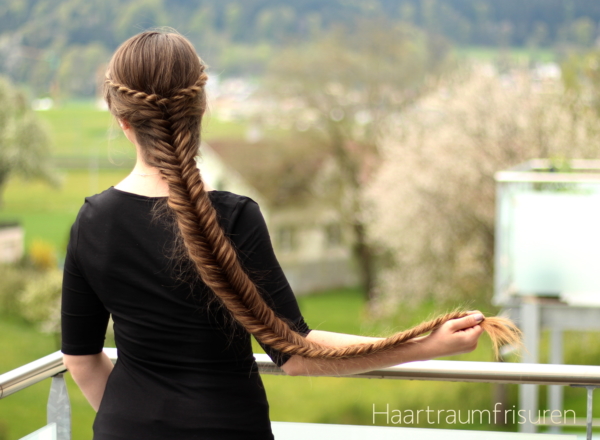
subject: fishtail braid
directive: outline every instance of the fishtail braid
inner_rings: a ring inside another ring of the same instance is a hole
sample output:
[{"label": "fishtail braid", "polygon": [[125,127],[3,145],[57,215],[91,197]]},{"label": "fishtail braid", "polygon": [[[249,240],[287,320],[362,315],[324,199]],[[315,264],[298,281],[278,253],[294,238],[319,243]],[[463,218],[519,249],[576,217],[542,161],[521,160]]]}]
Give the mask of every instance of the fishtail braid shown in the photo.
[{"label": "fishtail braid", "polygon": [[[196,269],[200,277],[227,309],[234,319],[261,342],[289,355],[299,355],[312,358],[346,358],[362,356],[391,349],[437,329],[450,320],[467,316],[467,311],[457,311],[449,313],[377,342],[340,347],[328,347],[309,341],[293,330],[268,305],[242,266],[234,247],[220,225],[197,166],[196,159],[200,142],[200,123],[206,108],[204,85],[207,79],[204,66],[200,64],[195,79],[188,79],[185,87],[173,87],[160,93],[144,83],[146,90],[137,90],[134,85],[123,83],[109,67],[105,88],[105,96],[114,115],[125,120],[134,128],[139,142],[144,148],[144,161],[158,168],[169,187],[168,206],[174,215],[185,253]],[[481,322],[481,326],[490,334],[497,355],[499,345],[520,342],[520,331],[511,321],[496,317],[490,317]],[[117,51],[111,65],[117,56],[126,56]],[[165,69],[165,76],[172,73]],[[153,33],[144,33],[144,38]]]}]

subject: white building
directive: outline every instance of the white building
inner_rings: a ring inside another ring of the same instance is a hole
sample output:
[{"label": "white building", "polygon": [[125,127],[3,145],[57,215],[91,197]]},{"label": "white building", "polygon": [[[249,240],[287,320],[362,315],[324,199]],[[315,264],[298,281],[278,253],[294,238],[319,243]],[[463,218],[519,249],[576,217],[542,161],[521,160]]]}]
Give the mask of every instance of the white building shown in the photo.
[{"label": "white building", "polygon": [[[259,204],[268,225],[277,257],[294,291],[299,294],[340,287],[355,286],[359,281],[352,259],[350,239],[351,235],[341,221],[339,210],[314,198],[306,198],[300,203],[294,200],[284,203],[274,203],[265,195],[260,193],[244,174],[244,170],[227,163],[221,155],[204,143],[201,149],[202,155],[199,165],[204,179],[214,188],[248,196],[255,200]],[[277,178],[262,176],[266,179],[271,179],[269,185],[278,185]]]}]

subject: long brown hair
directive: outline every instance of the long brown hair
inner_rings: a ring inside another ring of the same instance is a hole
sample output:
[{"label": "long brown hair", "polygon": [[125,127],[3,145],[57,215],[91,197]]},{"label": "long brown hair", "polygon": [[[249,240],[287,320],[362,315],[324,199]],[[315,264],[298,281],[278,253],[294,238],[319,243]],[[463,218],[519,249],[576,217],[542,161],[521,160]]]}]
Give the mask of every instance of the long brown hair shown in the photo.
[{"label": "long brown hair", "polygon": [[[362,356],[392,348],[439,327],[448,320],[466,316],[466,311],[449,313],[388,338],[373,343],[353,345],[345,347],[327,347],[311,342],[296,332],[268,306],[240,263],[236,251],[220,226],[195,160],[200,144],[200,130],[202,117],[206,109],[205,85],[207,78],[205,67],[190,42],[178,34],[150,31],[134,36],[121,45],[114,55],[108,67],[105,88],[105,98],[113,115],[129,124],[134,130],[146,163],[158,168],[169,187],[168,206],[174,215],[185,252],[205,284],[210,288],[236,321],[260,341],[284,353],[314,358],[342,358]],[[497,350],[498,344],[511,343],[519,340],[519,331],[510,321],[499,318],[487,318],[481,324],[490,334]]]}]

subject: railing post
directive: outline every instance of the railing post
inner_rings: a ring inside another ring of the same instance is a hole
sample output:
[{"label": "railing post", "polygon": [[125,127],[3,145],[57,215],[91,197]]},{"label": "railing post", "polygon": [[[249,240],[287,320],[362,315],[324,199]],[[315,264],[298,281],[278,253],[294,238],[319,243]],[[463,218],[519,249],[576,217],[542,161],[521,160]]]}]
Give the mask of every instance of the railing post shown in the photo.
[{"label": "railing post", "polygon": [[[520,307],[520,321],[523,334],[524,354],[523,352],[522,362],[527,363],[537,364],[539,360],[540,326],[540,307],[535,298],[528,298],[523,300]],[[539,392],[539,385],[531,384],[523,384],[519,386],[519,408],[523,410],[528,416],[538,414],[539,406],[538,400]],[[527,417],[526,422],[519,425],[519,431],[525,433],[535,433],[537,429],[535,425],[530,422],[530,417]]]},{"label": "railing post", "polygon": [[[563,364],[563,333],[561,328],[552,327],[550,335],[550,364]],[[548,404],[550,410],[557,410],[563,413],[563,386],[557,385],[550,385],[548,388]],[[551,426],[548,432],[555,433],[559,433],[562,431],[561,426]]]},{"label": "railing post", "polygon": [[71,411],[70,402],[64,376],[62,372],[52,377],[52,381],[50,391],[47,407],[47,424],[56,423],[57,429],[57,440],[71,440]]},{"label": "railing post", "polygon": [[593,417],[592,419],[593,397],[593,392],[595,387],[590,386],[586,387],[587,391],[587,415],[586,419],[587,431],[586,440],[592,440],[592,423]]},{"label": "railing post", "polygon": [[599,386],[587,385],[570,385],[573,387],[586,388],[587,392],[587,403],[586,426],[586,440],[592,440],[593,415],[592,411],[593,407],[593,391]]}]

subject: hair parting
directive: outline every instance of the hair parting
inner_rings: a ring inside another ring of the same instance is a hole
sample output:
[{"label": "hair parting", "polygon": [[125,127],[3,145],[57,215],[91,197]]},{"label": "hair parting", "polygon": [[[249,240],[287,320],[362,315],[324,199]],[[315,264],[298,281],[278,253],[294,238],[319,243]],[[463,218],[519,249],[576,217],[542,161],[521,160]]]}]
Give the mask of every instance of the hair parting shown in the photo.
[{"label": "hair parting", "polygon": [[[206,108],[206,97],[204,88],[207,78],[204,65],[189,42],[179,34],[150,31],[135,36],[123,43],[110,61],[103,93],[114,117],[125,120],[134,128],[138,141],[143,147],[143,158],[149,165],[157,167],[169,186],[168,207],[174,216],[181,239],[184,254],[189,258],[202,280],[226,308],[233,318],[260,341],[286,354],[315,358],[347,358],[367,355],[387,350],[437,329],[447,321],[466,316],[468,312],[456,310],[374,343],[353,345],[345,347],[327,347],[312,342],[296,332],[269,307],[239,261],[236,251],[220,225],[197,166],[196,159],[200,142],[200,124]],[[503,318],[489,317],[480,324],[492,339],[497,356],[499,345],[519,343],[521,333],[512,322]]]}]

